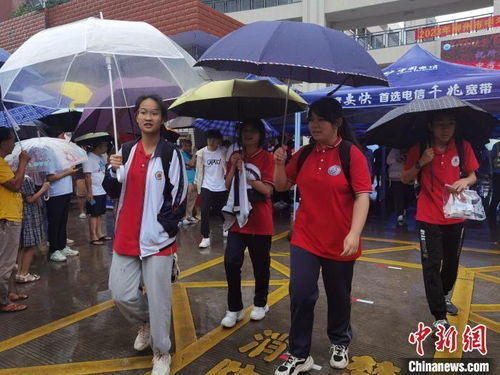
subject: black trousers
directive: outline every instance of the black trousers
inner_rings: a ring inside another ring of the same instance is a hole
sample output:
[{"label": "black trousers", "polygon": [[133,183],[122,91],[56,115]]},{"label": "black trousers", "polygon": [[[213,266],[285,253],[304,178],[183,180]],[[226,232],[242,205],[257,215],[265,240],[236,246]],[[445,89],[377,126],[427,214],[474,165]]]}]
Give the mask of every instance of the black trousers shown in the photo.
[{"label": "black trousers", "polygon": [[332,344],[349,346],[352,338],[352,331],[350,322],[351,304],[351,286],[355,261],[342,262],[324,258],[315,255],[299,247],[291,245],[290,249],[291,271],[290,283],[291,315],[291,324],[289,340],[290,353],[294,356],[305,359],[310,353],[314,315],[314,307],[319,295],[318,283],[319,273],[321,269],[327,297],[328,309],[327,334]]},{"label": "black trousers", "polygon": [[254,305],[258,307],[264,307],[267,303],[267,297],[269,288],[270,270],[270,252],[272,237],[271,235],[260,235],[244,234],[230,231],[228,234],[227,244],[224,258],[224,262],[228,287],[228,307],[229,311],[237,312],[243,309],[242,295],[241,290],[241,270],[244,260],[244,252],[247,247],[252,264],[255,281],[255,288]]},{"label": "black trousers", "polygon": [[59,195],[61,196],[52,197],[46,202],[48,223],[48,239],[50,243],[49,251],[49,255],[58,250],[63,250],[66,246],[67,233],[66,229],[71,198],[71,194]]},{"label": "black trousers", "polygon": [[400,181],[391,181],[391,190],[393,198],[394,208],[397,217],[398,216],[403,215],[404,210],[407,209],[414,196],[414,189],[413,185],[405,184]]},{"label": "black trousers", "polygon": [[459,260],[464,237],[464,223],[445,225],[435,225],[419,221],[417,222],[420,239],[421,255],[424,283],[426,295],[430,310],[436,320],[446,319],[446,308],[445,297],[452,289],[457,277]]},{"label": "black trousers", "polygon": [[492,177],[492,198],[491,203],[486,212],[488,220],[490,227],[496,227],[497,215],[497,209],[500,202],[500,173],[494,173]]},{"label": "black trousers", "polygon": [[227,201],[227,191],[218,192],[214,192],[209,190],[203,187],[201,190],[202,201],[201,206],[201,233],[204,238],[208,238],[210,234],[210,226],[209,222],[210,216],[210,210],[213,209],[223,221],[223,217],[221,211]]}]

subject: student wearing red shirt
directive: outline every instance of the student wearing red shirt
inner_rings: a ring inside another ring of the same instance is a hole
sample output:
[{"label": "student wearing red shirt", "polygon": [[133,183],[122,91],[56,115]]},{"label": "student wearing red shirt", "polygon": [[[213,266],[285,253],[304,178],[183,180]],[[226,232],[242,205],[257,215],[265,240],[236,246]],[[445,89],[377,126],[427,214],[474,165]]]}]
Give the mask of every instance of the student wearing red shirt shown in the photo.
[{"label": "student wearing red shirt", "polygon": [[262,148],[265,138],[265,129],[263,123],[257,119],[250,119],[242,123],[239,129],[239,143],[243,150],[233,153],[227,165],[226,188],[230,189],[236,172],[251,165],[254,171],[260,172],[260,179],[247,179],[247,183],[260,195],[262,199],[256,200],[249,199],[252,206],[247,222],[242,228],[236,221],[229,230],[224,262],[228,287],[228,310],[221,322],[222,326],[230,328],[244,317],[241,289],[241,270],[244,259],[244,252],[247,246],[253,267],[255,280],[255,288],[254,307],[250,315],[251,320],[262,320],[268,311],[267,301],[270,273],[270,251],[273,232],[272,206],[271,197],[273,190],[273,179],[274,167],[273,156]]},{"label": "student wearing red shirt", "polygon": [[[274,183],[277,191],[286,191],[296,183],[302,196],[294,225],[290,249],[290,270],[291,325],[289,340],[290,357],[276,370],[275,375],[293,375],[309,371],[314,363],[310,353],[315,304],[318,297],[318,277],[321,270],[328,300],[328,320],[327,333],[330,340],[331,367],[341,369],[348,365],[348,347],[352,338],[350,319],[351,303],[350,295],[355,260],[361,255],[361,235],[368,213],[371,182],[367,161],[351,129],[342,116],[342,108],[338,101],[327,96],[314,102],[310,107],[308,116],[313,145],[302,147],[285,167],[286,151],[281,147],[274,154],[275,164]],[[350,142],[349,183],[343,170],[340,155],[341,144],[346,141]],[[298,172],[298,163],[301,153],[310,149],[309,154]]]},{"label": "student wearing red shirt", "polygon": [[[122,154],[110,156],[111,167],[122,186],[117,213],[114,249],[109,281],[112,297],[120,311],[130,321],[141,325],[134,344],[134,349],[141,351],[151,346],[154,352],[152,375],[170,375],[170,366],[171,280],[174,253],[176,252],[176,235],[178,228],[178,222],[184,217],[187,188],[187,180],[183,161],[179,151],[170,143],[161,137],[163,124],[166,119],[167,111],[161,99],[154,95],[140,96],[136,103],[136,119],[141,131],[141,138],[133,143],[123,145],[122,150],[131,146],[127,161],[122,166]],[[164,170],[163,159],[170,155],[166,150],[172,150],[168,171]],[[148,294],[143,294],[141,287],[143,281]]]},{"label": "student wearing red shirt", "polygon": [[[465,160],[460,160],[455,139],[456,120],[454,112],[448,111],[434,111],[429,113],[430,145],[420,156],[420,144],[416,144],[410,149],[401,179],[404,184],[415,179],[420,175],[421,191],[418,198],[416,218],[420,242],[422,267],[426,294],[430,310],[435,317],[434,330],[439,323],[447,328],[449,324],[446,318],[446,314],[455,315],[459,312],[447,296],[456,281],[461,249],[463,243],[464,227],[464,219],[449,219],[444,217],[443,203],[443,195],[445,184],[452,185],[451,190],[455,193],[459,193],[476,182],[475,171],[479,166],[471,146],[468,142],[462,140]],[[460,164],[466,177],[461,178]]]}]

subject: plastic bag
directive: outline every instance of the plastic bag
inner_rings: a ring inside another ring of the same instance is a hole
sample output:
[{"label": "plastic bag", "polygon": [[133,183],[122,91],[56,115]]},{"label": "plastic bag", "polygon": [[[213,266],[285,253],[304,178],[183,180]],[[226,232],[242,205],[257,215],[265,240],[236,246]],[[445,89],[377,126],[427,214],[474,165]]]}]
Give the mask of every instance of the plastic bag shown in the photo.
[{"label": "plastic bag", "polygon": [[[446,188],[443,193],[444,213],[445,218],[462,219],[483,221],[486,217],[482,202],[480,197],[476,191],[467,189],[458,194],[452,193]],[[450,187],[450,185],[446,185],[446,187]]]}]

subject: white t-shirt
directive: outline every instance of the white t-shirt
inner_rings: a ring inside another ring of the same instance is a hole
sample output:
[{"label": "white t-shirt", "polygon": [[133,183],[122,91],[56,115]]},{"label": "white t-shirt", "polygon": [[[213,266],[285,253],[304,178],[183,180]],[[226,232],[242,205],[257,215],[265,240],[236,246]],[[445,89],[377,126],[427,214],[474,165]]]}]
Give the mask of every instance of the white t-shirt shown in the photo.
[{"label": "white t-shirt", "polygon": [[105,175],[105,160],[102,156],[98,156],[92,152],[88,152],[88,161],[83,163],[83,173],[91,173],[92,183],[92,194],[95,196],[106,195],[106,191],[103,189],[102,185]]},{"label": "white t-shirt", "polygon": [[[71,176],[67,176],[55,181],[50,183],[50,187],[48,193],[49,197],[54,197],[73,193],[73,182]],[[48,174],[57,174],[63,171],[50,170]]]},{"label": "white t-shirt", "polygon": [[222,151],[219,147],[216,151],[210,151],[206,149],[203,154],[204,172],[203,178],[202,187],[214,192],[226,191],[224,173],[224,169],[225,159]]}]

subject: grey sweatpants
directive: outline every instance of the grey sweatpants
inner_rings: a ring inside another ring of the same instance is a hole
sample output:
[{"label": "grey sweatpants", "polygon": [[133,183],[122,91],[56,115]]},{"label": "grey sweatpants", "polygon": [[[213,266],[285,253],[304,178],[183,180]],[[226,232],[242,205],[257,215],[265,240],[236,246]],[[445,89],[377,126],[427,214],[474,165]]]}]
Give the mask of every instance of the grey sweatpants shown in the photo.
[{"label": "grey sweatpants", "polygon": [[[114,252],[110,271],[109,286],[112,293],[112,297],[121,313],[130,321],[134,323],[150,323],[151,333],[151,346],[155,354],[169,353],[171,345],[170,336],[171,312],[171,282],[172,256],[150,256],[142,259],[132,256],[124,256]],[[146,296],[141,291],[141,276],[147,291]]]},{"label": "grey sweatpants", "polygon": [[9,288],[9,281],[16,263],[22,227],[21,222],[16,222],[4,220],[0,220],[0,297],[0,306],[6,306],[11,302],[8,298]]}]

